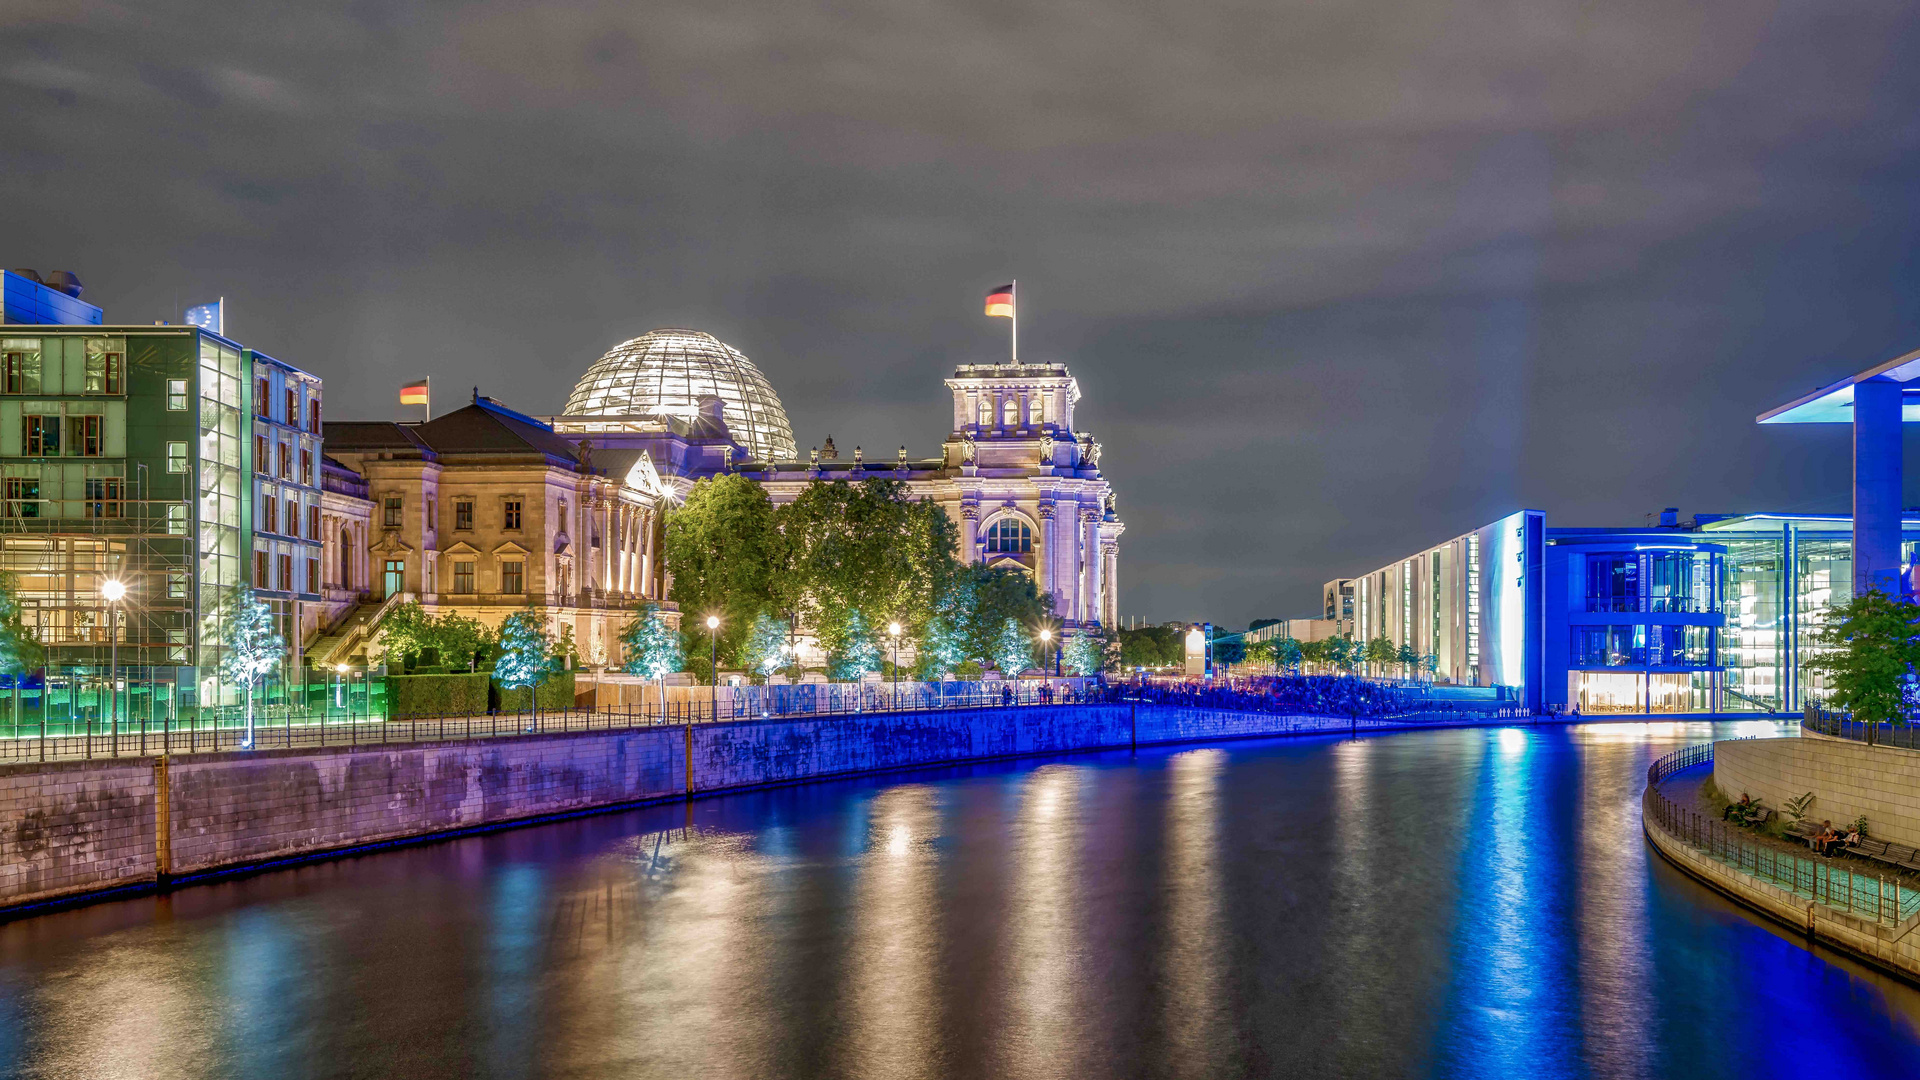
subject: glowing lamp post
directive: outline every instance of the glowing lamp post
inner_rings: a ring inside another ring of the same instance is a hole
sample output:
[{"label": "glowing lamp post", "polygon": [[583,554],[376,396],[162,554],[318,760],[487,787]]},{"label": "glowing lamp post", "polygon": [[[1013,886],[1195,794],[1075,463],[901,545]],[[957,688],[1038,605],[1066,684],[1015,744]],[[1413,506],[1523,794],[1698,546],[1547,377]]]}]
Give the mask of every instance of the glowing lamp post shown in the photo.
[{"label": "glowing lamp post", "polygon": [[120,604],[126,594],[126,584],[116,579],[109,579],[102,584],[101,593],[108,603],[109,621],[108,630],[110,637],[110,667],[108,685],[108,717],[112,735],[114,754],[118,753],[117,690],[117,623],[121,611]]},{"label": "glowing lamp post", "polygon": [[721,620],[716,616],[711,615],[706,618],[706,625],[709,631],[710,645],[710,718],[717,719],[717,631]]},{"label": "glowing lamp post", "polygon": [[[345,663],[338,663],[336,667],[337,678],[336,687],[336,706],[345,709],[347,705],[346,695],[349,666]],[[350,710],[348,719],[350,719]]]}]

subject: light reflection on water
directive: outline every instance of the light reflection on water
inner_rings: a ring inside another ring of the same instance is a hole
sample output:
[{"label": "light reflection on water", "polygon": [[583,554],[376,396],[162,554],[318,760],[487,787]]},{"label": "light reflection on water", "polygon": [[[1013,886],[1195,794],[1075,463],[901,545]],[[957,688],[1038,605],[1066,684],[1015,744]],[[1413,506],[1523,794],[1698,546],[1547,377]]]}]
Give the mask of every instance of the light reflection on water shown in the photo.
[{"label": "light reflection on water", "polygon": [[1920,993],[1828,955],[1726,903],[1650,856],[1639,831],[1638,794],[1647,762],[1677,746],[1755,727],[1680,723],[1419,732],[1360,740],[1302,739],[1004,764],[773,790],[558,824],[310,867],[0,926],[0,1074],[36,1077],[922,1077],[1291,1076],[1632,1077],[1899,1076],[1920,1074]]}]

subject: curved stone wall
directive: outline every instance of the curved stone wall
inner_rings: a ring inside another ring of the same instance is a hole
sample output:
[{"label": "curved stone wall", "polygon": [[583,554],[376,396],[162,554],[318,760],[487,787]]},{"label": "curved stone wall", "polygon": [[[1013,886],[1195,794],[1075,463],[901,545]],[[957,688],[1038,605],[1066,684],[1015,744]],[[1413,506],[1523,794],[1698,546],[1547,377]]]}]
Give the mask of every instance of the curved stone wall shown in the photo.
[{"label": "curved stone wall", "polygon": [[1807,732],[1799,737],[1724,741],[1714,744],[1714,780],[1725,796],[1737,799],[1743,791],[1774,809],[1811,790],[1816,798],[1808,811],[1810,818],[1844,823],[1864,813],[1872,837],[1920,847],[1920,751],[1866,745]]}]

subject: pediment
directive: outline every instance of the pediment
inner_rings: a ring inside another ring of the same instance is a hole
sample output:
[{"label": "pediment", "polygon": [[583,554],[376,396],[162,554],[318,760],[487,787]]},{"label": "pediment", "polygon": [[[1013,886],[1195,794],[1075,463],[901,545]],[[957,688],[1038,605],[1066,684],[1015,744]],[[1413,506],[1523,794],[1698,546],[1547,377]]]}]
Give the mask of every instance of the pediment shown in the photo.
[{"label": "pediment", "polygon": [[531,553],[529,549],[511,540],[502,543],[492,550],[491,554],[498,556],[503,555],[527,555]]},{"label": "pediment", "polygon": [[477,555],[481,552],[463,539],[443,549],[444,554],[470,554]]}]

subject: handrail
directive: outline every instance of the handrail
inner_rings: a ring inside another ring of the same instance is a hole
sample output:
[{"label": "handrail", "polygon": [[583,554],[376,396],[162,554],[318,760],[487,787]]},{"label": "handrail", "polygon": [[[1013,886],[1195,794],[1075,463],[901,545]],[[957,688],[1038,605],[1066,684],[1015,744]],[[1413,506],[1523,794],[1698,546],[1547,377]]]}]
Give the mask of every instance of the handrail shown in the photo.
[{"label": "handrail", "polygon": [[1920,729],[1913,725],[1884,721],[1872,722],[1855,720],[1811,708],[1802,721],[1802,728],[1832,737],[1878,746],[1887,746],[1920,751]]},{"label": "handrail", "polygon": [[400,591],[391,594],[365,619],[355,625],[353,616],[349,616],[337,630],[331,632],[338,635],[335,641],[323,654],[312,657],[312,662],[319,666],[334,662],[344,647],[355,640],[356,635],[363,636],[379,623],[397,603],[410,601],[414,595],[408,592]]},{"label": "handrail", "polygon": [[1676,841],[1751,878],[1856,917],[1864,917],[1891,928],[1920,915],[1920,890],[1907,889],[1898,878],[1868,877],[1829,860],[1816,860],[1747,841],[1739,828],[1705,816],[1664,796],[1658,783],[1680,771],[1713,762],[1713,742],[1686,747],[1653,762],[1648,769],[1648,783],[1643,795],[1643,814]]}]

